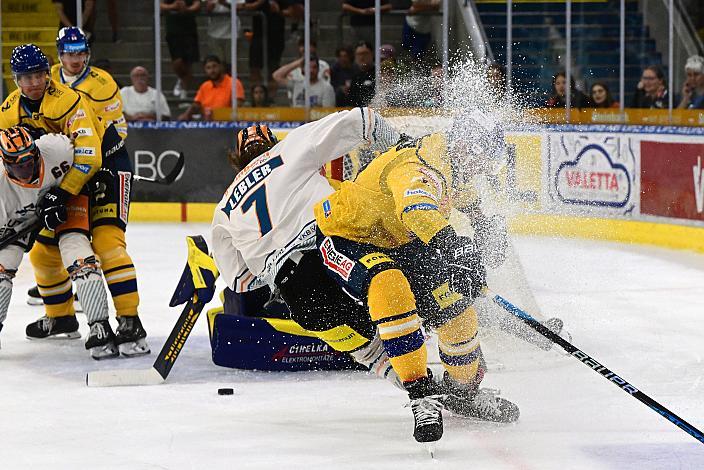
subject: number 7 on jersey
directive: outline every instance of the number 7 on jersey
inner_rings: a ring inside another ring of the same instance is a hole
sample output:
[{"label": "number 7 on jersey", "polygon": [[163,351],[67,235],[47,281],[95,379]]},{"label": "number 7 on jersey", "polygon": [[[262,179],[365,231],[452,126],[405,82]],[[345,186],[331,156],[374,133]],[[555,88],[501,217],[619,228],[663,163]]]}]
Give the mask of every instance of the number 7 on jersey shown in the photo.
[{"label": "number 7 on jersey", "polygon": [[265,184],[262,184],[243,202],[242,207],[243,214],[248,212],[250,208],[254,205],[256,214],[260,228],[261,236],[265,235],[272,230],[272,224],[268,209],[266,194]]}]

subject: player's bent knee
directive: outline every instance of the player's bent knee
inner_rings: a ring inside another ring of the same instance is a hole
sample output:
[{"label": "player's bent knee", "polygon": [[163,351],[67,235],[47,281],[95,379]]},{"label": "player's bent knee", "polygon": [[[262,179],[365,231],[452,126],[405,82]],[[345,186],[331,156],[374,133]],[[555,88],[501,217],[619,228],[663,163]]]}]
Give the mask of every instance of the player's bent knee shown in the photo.
[{"label": "player's bent knee", "polygon": [[64,272],[64,267],[58,246],[50,245],[40,242],[36,242],[29,254],[30,261],[38,276],[40,272],[56,276]]},{"label": "player's bent knee", "polygon": [[58,244],[61,257],[64,265],[67,269],[73,265],[79,260],[82,260],[94,257],[94,253],[89,240],[84,234],[76,232],[70,232],[61,235]]},{"label": "player's bent knee", "polygon": [[371,317],[373,321],[377,322],[387,318],[415,311],[416,307],[415,298],[411,289],[409,282],[401,271],[397,269],[389,269],[380,272],[373,277],[370,282],[368,292],[368,304]]},{"label": "player's bent knee", "polygon": [[116,251],[123,252],[126,248],[125,232],[117,226],[111,225],[100,225],[102,226],[95,227],[92,232],[92,243],[94,251],[101,259]]}]

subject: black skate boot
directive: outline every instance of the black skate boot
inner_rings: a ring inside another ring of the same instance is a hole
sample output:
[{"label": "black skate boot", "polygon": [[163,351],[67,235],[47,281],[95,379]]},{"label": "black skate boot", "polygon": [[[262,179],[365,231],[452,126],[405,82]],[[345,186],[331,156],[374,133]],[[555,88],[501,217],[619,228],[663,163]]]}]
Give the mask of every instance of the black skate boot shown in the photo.
[{"label": "black skate boot", "polygon": [[478,387],[478,382],[470,384],[461,384],[456,381],[445,371],[442,387],[445,394],[444,403],[445,408],[457,416],[502,423],[508,423],[515,422],[520,416],[519,408],[513,403],[503,398],[498,397],[499,391],[491,389]]},{"label": "black skate boot", "polygon": [[70,315],[52,318],[45,316],[41,317],[36,321],[26,326],[26,337],[31,340],[38,339],[77,339],[81,337],[78,331],[79,325],[75,315]]},{"label": "black skate boot", "polygon": [[138,316],[117,316],[118,326],[116,333],[115,343],[118,347],[121,354],[127,357],[131,357],[143,355],[150,353],[150,349],[145,339],[147,335]]},{"label": "black skate boot", "polygon": [[408,392],[411,401],[409,405],[414,417],[414,431],[413,435],[416,441],[421,443],[438,441],[443,436],[442,405],[436,384],[428,377],[424,377],[413,382],[405,383],[404,386]]},{"label": "black skate boot", "polygon": [[28,297],[27,298],[27,304],[34,306],[43,305],[43,301],[39,292],[38,286],[35,285],[29,289],[27,293]]},{"label": "black skate boot", "polygon": [[119,356],[119,352],[115,342],[115,336],[109,323],[108,320],[100,320],[90,324],[90,332],[85,344],[85,348],[90,351],[91,357],[96,360],[100,360],[108,358],[113,358]]}]

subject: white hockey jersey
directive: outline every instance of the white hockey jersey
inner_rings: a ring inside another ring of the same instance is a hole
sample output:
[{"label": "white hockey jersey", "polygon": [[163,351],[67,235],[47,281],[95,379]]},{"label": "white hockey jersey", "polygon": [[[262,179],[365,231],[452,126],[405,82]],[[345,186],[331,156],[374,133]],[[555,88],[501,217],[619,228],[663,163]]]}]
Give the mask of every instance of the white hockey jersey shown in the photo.
[{"label": "white hockey jersey", "polygon": [[391,128],[370,108],[356,108],[352,110],[338,112],[293,130],[280,142],[269,151],[258,157],[237,175],[216,208],[212,224],[212,249],[216,264],[228,286],[238,292],[244,292],[266,285],[272,285],[279,268],[293,252],[315,248],[315,223],[313,205],[334,192],[327,179],[318,172],[324,164],[347,153],[361,144],[374,144],[382,150],[396,142],[398,134]]},{"label": "white hockey jersey", "polygon": [[4,165],[0,165],[0,237],[7,233],[16,229],[34,216],[37,202],[43,194],[51,188],[60,184],[64,176],[72,166],[73,160],[73,146],[68,137],[60,134],[47,134],[35,141],[41,155],[40,166],[41,164],[40,175],[36,184],[23,184],[11,179],[7,174]]}]

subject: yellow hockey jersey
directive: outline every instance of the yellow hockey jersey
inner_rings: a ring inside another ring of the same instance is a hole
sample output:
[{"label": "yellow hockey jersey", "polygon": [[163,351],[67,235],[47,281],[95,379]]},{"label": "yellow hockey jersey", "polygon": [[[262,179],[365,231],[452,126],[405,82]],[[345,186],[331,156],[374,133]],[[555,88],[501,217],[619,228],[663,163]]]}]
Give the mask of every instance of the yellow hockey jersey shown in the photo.
[{"label": "yellow hockey jersey", "polygon": [[32,112],[21,97],[20,89],[11,92],[0,108],[0,128],[7,128],[21,124],[48,133],[60,133],[74,139],[74,159],[73,164],[59,186],[75,196],[100,167],[102,162],[101,144],[104,129],[88,103],[75,91],[51,79],[41,102],[38,112]]},{"label": "yellow hockey jersey", "polygon": [[90,66],[71,84],[67,84],[64,79],[61,64],[57,63],[52,66],[51,75],[54,80],[70,87],[81,94],[90,104],[94,112],[106,129],[110,124],[114,124],[117,132],[124,141],[127,135],[127,124],[123,112],[123,103],[118,85],[109,73],[102,69]]},{"label": "yellow hockey jersey", "polygon": [[452,207],[461,208],[473,201],[476,195],[470,188],[453,189],[453,172],[447,156],[446,137],[441,133],[436,133],[394,146],[378,156],[352,181],[342,182],[339,189],[330,196],[317,204],[314,209],[317,223],[322,233],[327,236],[336,236],[385,248],[399,247],[417,237],[426,243],[439,231],[448,225],[449,214]]}]

